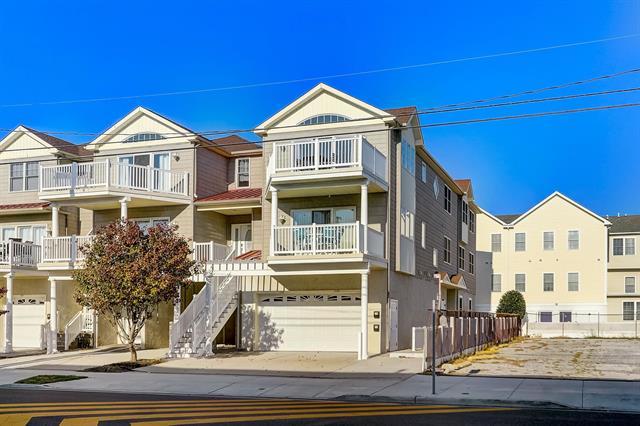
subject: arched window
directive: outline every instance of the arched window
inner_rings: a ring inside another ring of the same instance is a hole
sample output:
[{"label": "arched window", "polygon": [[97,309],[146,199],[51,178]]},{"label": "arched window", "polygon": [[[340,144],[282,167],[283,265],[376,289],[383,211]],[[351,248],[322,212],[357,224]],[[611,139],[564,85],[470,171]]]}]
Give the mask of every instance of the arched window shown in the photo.
[{"label": "arched window", "polygon": [[136,134],[131,136],[127,138],[124,142],[130,142],[149,141],[165,139],[165,137],[157,133],[138,133]]},{"label": "arched window", "polygon": [[311,116],[297,124],[301,126],[322,124],[335,123],[348,121],[351,119],[343,115],[335,114],[320,114],[322,115]]}]

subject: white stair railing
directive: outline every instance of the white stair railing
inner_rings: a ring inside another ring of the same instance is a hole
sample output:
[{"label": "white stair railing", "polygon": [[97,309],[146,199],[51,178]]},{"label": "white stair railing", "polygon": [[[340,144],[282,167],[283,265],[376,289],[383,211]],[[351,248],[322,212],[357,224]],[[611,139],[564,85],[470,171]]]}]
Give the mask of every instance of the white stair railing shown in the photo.
[{"label": "white stair railing", "polygon": [[92,311],[85,308],[74,315],[70,321],[66,325],[64,331],[65,338],[64,345],[65,350],[68,350],[71,343],[82,333],[94,333],[94,316]]}]

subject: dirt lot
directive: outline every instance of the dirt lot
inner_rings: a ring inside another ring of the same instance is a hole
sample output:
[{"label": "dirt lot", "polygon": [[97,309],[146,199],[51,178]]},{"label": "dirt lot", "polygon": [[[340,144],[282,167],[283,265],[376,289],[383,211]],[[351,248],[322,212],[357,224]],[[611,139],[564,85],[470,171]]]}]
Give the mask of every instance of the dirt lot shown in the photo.
[{"label": "dirt lot", "polygon": [[454,367],[462,367],[448,373],[452,375],[501,376],[548,376],[568,378],[586,378],[640,380],[640,339],[606,339],[530,338],[518,342],[489,349],[464,359],[455,362]]}]

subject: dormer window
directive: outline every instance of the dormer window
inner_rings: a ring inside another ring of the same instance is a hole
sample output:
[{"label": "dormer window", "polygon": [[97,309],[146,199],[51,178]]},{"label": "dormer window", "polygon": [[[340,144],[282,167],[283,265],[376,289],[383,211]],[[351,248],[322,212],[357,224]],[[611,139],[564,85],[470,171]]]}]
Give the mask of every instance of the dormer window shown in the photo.
[{"label": "dormer window", "polygon": [[348,121],[351,119],[343,115],[335,114],[322,114],[320,115],[312,116],[298,123],[299,126],[313,125],[335,123]]},{"label": "dormer window", "polygon": [[165,137],[160,134],[156,133],[138,133],[136,134],[131,136],[127,138],[124,142],[130,142],[151,141],[165,139],[167,139]]}]

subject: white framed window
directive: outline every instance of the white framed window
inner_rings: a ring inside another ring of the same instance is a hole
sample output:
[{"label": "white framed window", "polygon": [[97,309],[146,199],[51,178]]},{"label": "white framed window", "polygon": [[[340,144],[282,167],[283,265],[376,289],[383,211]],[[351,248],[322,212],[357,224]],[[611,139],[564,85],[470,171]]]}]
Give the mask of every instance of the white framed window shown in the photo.
[{"label": "white framed window", "polygon": [[568,290],[568,291],[573,292],[579,291],[579,273],[577,272],[570,272],[567,274]]},{"label": "white framed window", "polygon": [[526,250],[526,233],[516,233],[515,236],[515,251],[518,252],[522,252]]},{"label": "white framed window", "polygon": [[494,292],[501,292],[501,278],[502,278],[501,274],[492,274],[491,277],[491,291]]},{"label": "white framed window", "polygon": [[469,213],[469,231],[475,233],[476,227],[476,216],[474,212],[470,210]]},{"label": "white framed window", "polygon": [[152,217],[150,218],[140,218],[130,219],[135,223],[136,223],[141,230],[145,233],[147,232],[148,228],[156,226],[161,224],[168,225],[170,224],[170,217]]},{"label": "white framed window", "polygon": [[580,240],[579,231],[577,230],[571,230],[569,231],[568,232],[568,249],[571,250],[578,250],[580,245]]},{"label": "white framed window", "polygon": [[424,249],[426,249],[426,224],[423,220],[421,223],[421,247]]},{"label": "white framed window", "polygon": [[625,238],[624,241],[624,254],[627,255],[635,255],[635,240],[634,236],[629,238]]},{"label": "white framed window", "polygon": [[633,276],[629,276],[624,278],[624,293],[627,294],[632,294],[636,293],[636,278]]},{"label": "white framed window", "polygon": [[543,291],[547,292],[554,291],[554,273],[544,273],[543,276]]},{"label": "white framed window", "polygon": [[458,265],[459,269],[464,270],[465,268],[465,250],[463,247],[459,246],[458,249]]},{"label": "white framed window", "polygon": [[1,237],[4,242],[14,238],[18,238],[23,242],[31,242],[35,244],[41,245],[43,239],[46,235],[47,226],[43,224],[41,225],[29,225],[7,226],[1,228]]},{"label": "white framed window", "polygon": [[236,183],[238,188],[250,187],[250,158],[237,158],[236,161]]},{"label": "white framed window", "polygon": [[502,235],[500,234],[491,234],[491,251],[495,253],[500,252],[501,252],[502,242]]},{"label": "white framed window", "polygon": [[421,179],[423,183],[427,183],[427,175],[428,177],[427,170],[427,166],[425,162],[423,161],[421,161]]},{"label": "white framed window", "polygon": [[415,217],[414,213],[408,210],[402,208],[400,219],[400,231],[401,235],[410,239],[414,240],[415,235],[414,226]]},{"label": "white framed window", "polygon": [[124,140],[125,143],[132,142],[149,141],[166,139],[163,135],[156,133],[150,132],[146,132],[144,133],[138,133],[129,137]]},{"label": "white framed window", "polygon": [[444,259],[443,259],[445,263],[450,264],[451,262],[451,239],[445,236],[444,239],[444,250],[443,248],[444,255]]},{"label": "white framed window", "polygon": [[433,260],[432,258],[433,265],[434,267],[438,267],[438,250],[437,248],[433,248]]},{"label": "white framed window", "polygon": [[446,185],[444,185],[444,208],[450,215],[452,211],[452,199],[451,201],[452,196],[452,192],[450,188]]},{"label": "white framed window", "polygon": [[[623,304],[623,321],[632,321],[636,319],[640,319],[640,302],[624,301]],[[634,310],[634,304],[635,306],[635,313]]]},{"label": "white framed window", "polygon": [[613,238],[613,255],[616,256],[620,256],[624,255],[624,238]]},{"label": "white framed window", "polygon": [[471,252],[469,252],[468,255],[468,271],[470,274],[474,274],[475,272],[475,254]]},{"label": "white framed window", "polygon": [[293,221],[293,225],[329,224],[354,223],[356,222],[356,206],[346,206],[344,207],[329,207],[310,209],[292,209],[290,213]]},{"label": "white framed window", "polygon": [[401,154],[402,164],[403,168],[409,172],[413,176],[415,176],[416,158],[415,147],[404,139],[402,139],[401,146]]},{"label": "white framed window", "polygon": [[23,162],[21,163],[14,163],[10,164],[9,191],[12,192],[33,191],[37,191],[39,187],[39,162]]},{"label": "white framed window", "polygon": [[520,291],[518,292],[524,293],[526,290],[526,274],[522,273],[516,273],[515,276],[515,290]]},{"label": "white framed window", "polygon": [[547,231],[543,232],[543,248],[545,251],[549,251],[554,250],[554,232],[552,231]]},{"label": "white framed window", "polygon": [[468,204],[464,201],[462,201],[462,221],[464,224],[468,224],[468,220],[469,212]]},{"label": "white framed window", "polygon": [[314,116],[310,117],[298,123],[299,126],[315,125],[322,124],[326,124],[344,122],[351,119],[343,115],[337,114],[321,114]]}]

